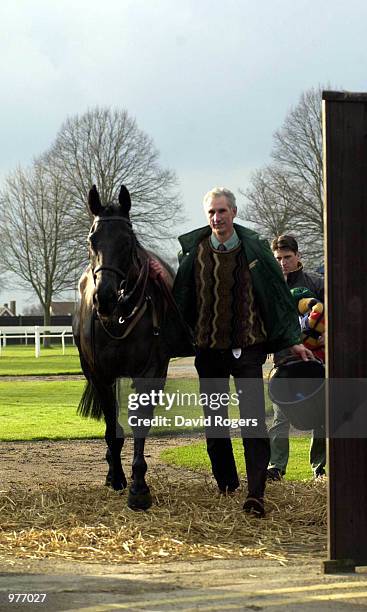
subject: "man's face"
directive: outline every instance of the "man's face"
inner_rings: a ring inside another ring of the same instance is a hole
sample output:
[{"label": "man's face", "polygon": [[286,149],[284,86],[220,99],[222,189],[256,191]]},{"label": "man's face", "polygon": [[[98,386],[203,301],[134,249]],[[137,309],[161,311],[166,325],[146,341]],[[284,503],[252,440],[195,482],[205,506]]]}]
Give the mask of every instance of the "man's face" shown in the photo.
[{"label": "man's face", "polygon": [[296,253],[290,250],[284,249],[279,249],[274,251],[274,255],[282,269],[284,275],[285,275],[297,269],[298,263],[300,260],[300,256],[298,252]]},{"label": "man's face", "polygon": [[229,203],[226,196],[222,195],[212,199],[211,202],[205,205],[205,212],[207,219],[212,231],[219,241],[224,242],[233,234],[233,220],[236,216],[237,210],[232,208]]}]

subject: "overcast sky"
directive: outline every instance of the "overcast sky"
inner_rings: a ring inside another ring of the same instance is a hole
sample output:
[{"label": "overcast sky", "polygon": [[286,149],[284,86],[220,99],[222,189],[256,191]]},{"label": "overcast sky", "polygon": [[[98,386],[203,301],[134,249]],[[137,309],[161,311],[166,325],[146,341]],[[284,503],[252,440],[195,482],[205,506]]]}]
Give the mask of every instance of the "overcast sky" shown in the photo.
[{"label": "overcast sky", "polygon": [[[176,170],[187,215],[185,230],[206,223],[200,207],[203,194],[214,185],[225,185],[238,194],[239,188],[246,188],[251,172],[269,161],[273,133],[282,123],[289,108],[296,104],[302,91],[318,84],[354,91],[367,91],[367,46],[366,42],[367,2],[363,0],[229,0],[225,3],[216,0],[26,0],[1,0],[0,77],[1,115],[0,180],[18,164],[27,165],[50,145],[65,118],[97,105],[124,108],[153,139],[161,155],[162,164]],[[0,302],[9,301],[16,293],[6,288],[0,294]]]}]

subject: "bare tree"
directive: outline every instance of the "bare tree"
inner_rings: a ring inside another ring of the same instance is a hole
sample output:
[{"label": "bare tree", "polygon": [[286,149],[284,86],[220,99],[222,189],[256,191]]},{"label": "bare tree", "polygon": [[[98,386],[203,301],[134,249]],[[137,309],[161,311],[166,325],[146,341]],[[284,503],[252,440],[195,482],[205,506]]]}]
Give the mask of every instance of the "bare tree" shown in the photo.
[{"label": "bare tree", "polygon": [[77,232],[82,227],[86,227],[90,222],[87,204],[88,192],[92,184],[96,184],[104,205],[114,202],[117,198],[121,184],[125,184],[129,190],[133,204],[131,211],[131,217],[139,237],[149,246],[154,246],[155,242],[171,238],[176,234],[176,227],[180,217],[180,199],[176,189],[177,183],[175,174],[170,170],[161,168],[159,164],[159,154],[151,139],[137,127],[136,123],[125,110],[114,110],[98,107],[83,114],[68,118],[62,126],[51,149],[46,155],[50,168],[55,168],[58,174],[63,177],[65,188],[72,203],[72,219]]},{"label": "bare tree", "polygon": [[85,253],[81,254],[71,232],[68,217],[70,203],[64,188],[62,178],[39,161],[36,161],[30,170],[19,168],[7,177],[0,198],[0,205],[2,224],[2,260],[8,272],[20,279],[21,286],[33,288],[42,306],[45,326],[50,324],[50,308],[53,297],[65,289],[74,288],[79,274]]},{"label": "bare tree", "polygon": [[27,316],[38,315],[43,315],[43,310],[42,306],[39,302],[38,304],[32,304],[28,306],[23,309],[23,315]]},{"label": "bare tree", "polygon": [[256,225],[259,232],[268,238],[276,236],[286,232],[291,224],[293,228],[295,224],[294,217],[294,211],[295,187],[291,185],[291,179],[274,165],[270,165],[254,172],[251,179],[252,184],[245,194],[247,198],[248,204],[246,212],[246,219]]},{"label": "bare tree", "polygon": [[322,87],[309,89],[302,94],[298,104],[289,111],[281,128],[275,133],[272,154],[273,163],[263,169],[256,171],[251,178],[251,185],[244,194],[247,200],[246,209],[242,216],[255,224],[256,228],[269,239],[282,233],[290,233],[298,236],[303,253],[309,264],[316,264],[323,256],[323,199],[322,122],[321,109]]}]

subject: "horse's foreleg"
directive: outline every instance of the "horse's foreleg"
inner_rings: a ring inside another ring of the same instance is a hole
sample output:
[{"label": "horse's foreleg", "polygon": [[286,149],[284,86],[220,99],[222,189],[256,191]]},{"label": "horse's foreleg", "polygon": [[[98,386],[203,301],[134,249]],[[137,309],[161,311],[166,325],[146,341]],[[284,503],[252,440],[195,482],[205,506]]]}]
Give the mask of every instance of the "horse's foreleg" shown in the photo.
[{"label": "horse's foreleg", "polygon": [[147,510],[152,504],[152,499],[149,488],[145,480],[145,476],[147,471],[147,465],[144,455],[145,441],[150,429],[150,424],[154,412],[153,399],[151,395],[151,403],[146,404],[139,400],[144,395],[150,395],[154,390],[157,394],[164,386],[168,363],[165,362],[162,367],[159,378],[155,372],[155,377],[141,379],[134,379],[133,384],[136,390],[138,398],[137,411],[129,409],[129,422],[133,430],[134,442],[134,455],[132,467],[132,482],[129,490],[128,505],[131,509],[138,510]]},{"label": "horse's foreleg", "polygon": [[147,464],[144,457],[145,437],[139,437],[139,432],[134,430],[134,457],[132,467],[132,483],[129,489],[128,502],[129,507],[134,510],[146,510],[152,506],[152,499],[149,488],[145,480],[145,476],[147,469]]},{"label": "horse's foreleg", "polygon": [[[147,471],[147,465],[144,455],[145,441],[150,429],[150,422],[153,416],[153,405],[150,403],[146,405],[139,402],[138,409],[133,411],[129,410],[129,421],[132,427],[134,439],[134,454],[132,466],[132,482],[129,488],[128,505],[131,509],[138,510],[147,510],[152,504],[152,499],[149,488],[145,480],[145,476]],[[138,396],[145,394],[149,394],[152,388],[148,382],[141,379],[135,382],[135,386]]]},{"label": "horse's foreleg", "polygon": [[127,488],[127,481],[122,467],[121,458],[121,453],[124,443],[124,432],[118,420],[119,410],[115,395],[115,385],[109,387],[105,390],[104,405],[104,412],[106,427],[105,438],[107,445],[106,459],[109,467],[106,479],[106,485],[111,487],[115,490],[121,490]]}]

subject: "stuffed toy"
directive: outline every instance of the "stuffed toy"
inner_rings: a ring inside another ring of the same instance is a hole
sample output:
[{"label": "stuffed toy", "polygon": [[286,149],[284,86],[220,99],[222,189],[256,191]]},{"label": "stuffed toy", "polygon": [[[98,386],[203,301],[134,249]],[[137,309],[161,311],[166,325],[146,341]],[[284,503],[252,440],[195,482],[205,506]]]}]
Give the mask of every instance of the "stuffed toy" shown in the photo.
[{"label": "stuffed toy", "polygon": [[304,287],[290,289],[300,317],[302,333],[302,343],[313,352],[315,356],[325,362],[324,338],[325,326],[325,313],[323,303],[319,301],[311,291]]}]

